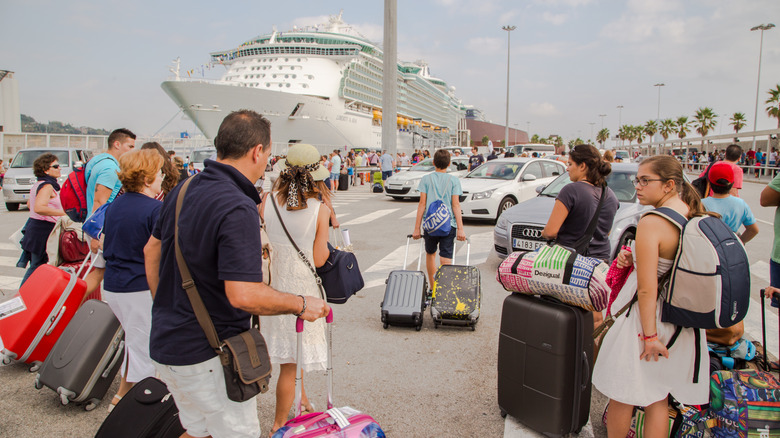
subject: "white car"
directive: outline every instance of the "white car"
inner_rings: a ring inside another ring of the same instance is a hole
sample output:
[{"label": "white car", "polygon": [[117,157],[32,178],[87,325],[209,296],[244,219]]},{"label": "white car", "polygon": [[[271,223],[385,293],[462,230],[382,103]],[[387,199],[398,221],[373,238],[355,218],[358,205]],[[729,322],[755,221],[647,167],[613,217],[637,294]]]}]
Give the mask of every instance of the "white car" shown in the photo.
[{"label": "white car", "polygon": [[563,163],[546,159],[530,158],[505,158],[488,161],[461,179],[463,194],[460,199],[463,218],[497,220],[501,213],[515,205],[537,195],[536,188],[542,185],[547,185],[566,171]]},{"label": "white car", "polygon": [[[435,169],[432,158],[428,158],[406,170],[394,174],[385,181],[385,194],[395,199],[410,198],[418,199],[420,195],[418,188],[421,179],[426,175],[433,173]],[[459,177],[467,173],[468,165],[468,157],[464,156],[453,157],[447,172]]]}]

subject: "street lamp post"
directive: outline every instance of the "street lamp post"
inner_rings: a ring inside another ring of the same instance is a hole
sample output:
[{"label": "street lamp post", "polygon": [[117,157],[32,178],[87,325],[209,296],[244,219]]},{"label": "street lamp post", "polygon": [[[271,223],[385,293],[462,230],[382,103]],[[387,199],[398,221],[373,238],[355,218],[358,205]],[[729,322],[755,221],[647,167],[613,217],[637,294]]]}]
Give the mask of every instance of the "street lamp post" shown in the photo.
[{"label": "street lamp post", "polygon": [[[761,32],[759,53],[758,72],[757,84],[756,99],[754,117],[754,133],[757,129],[757,117],[759,101],[760,84],[761,66],[762,57],[763,41],[763,35],[764,31],[774,28],[775,26],[772,22],[767,24],[762,24],[754,27],[749,30],[753,31],[760,30]],[[756,151],[756,138],[754,134],[752,149]],[[769,147],[767,147],[767,154],[769,151]],[[765,162],[769,163],[768,158]]]},{"label": "street lamp post", "polygon": [[513,124],[515,128],[514,137],[514,144],[517,144],[517,138],[518,124]]},{"label": "street lamp post", "polygon": [[515,30],[517,26],[510,26],[502,26],[503,30],[507,31],[507,37],[508,41],[507,50],[507,84],[506,88],[507,92],[506,101],[506,108],[505,131],[505,147],[509,146],[508,142],[509,126],[508,120],[509,118],[509,92],[510,70],[510,39],[511,31]]},{"label": "street lamp post", "polygon": [[[663,83],[657,83],[653,85],[658,88],[658,106],[656,122],[660,124],[660,113],[661,93],[661,87],[665,86],[665,84]],[[660,143],[657,150],[658,155],[659,153],[660,155]],[[653,139],[651,138],[650,138],[649,141],[652,146]]]},{"label": "street lamp post", "polygon": [[[624,107],[623,105],[619,105],[616,107],[619,111],[619,120],[618,131],[616,132],[620,132],[620,128],[622,127],[622,110]],[[623,144],[621,139],[620,145],[622,146]]]},{"label": "street lamp post", "polygon": [[598,115],[601,119],[601,128],[603,131],[604,127],[604,117],[608,116],[606,115],[608,114],[600,114]]}]

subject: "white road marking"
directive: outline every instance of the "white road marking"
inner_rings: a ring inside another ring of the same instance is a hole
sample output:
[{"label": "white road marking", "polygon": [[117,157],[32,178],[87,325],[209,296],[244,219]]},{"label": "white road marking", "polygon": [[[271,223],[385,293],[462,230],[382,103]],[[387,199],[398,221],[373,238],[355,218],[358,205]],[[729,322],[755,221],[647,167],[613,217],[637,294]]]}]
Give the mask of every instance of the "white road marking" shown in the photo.
[{"label": "white road marking", "polygon": [[[747,315],[744,320],[745,332],[750,338],[756,341],[762,342],[761,309],[761,303],[751,298]],[[769,305],[770,301],[766,300],[766,308],[765,315],[767,327],[767,341],[766,350],[777,357],[780,343],[777,335],[778,331],[778,321],[777,310],[773,308]]]},{"label": "white road marking", "polygon": [[750,273],[755,276],[762,280],[768,284],[770,281],[770,264],[762,260],[761,260],[754,263],[750,266]]},{"label": "white road marking", "polygon": [[364,286],[363,290],[365,290],[376,287],[383,286],[386,284],[386,278],[377,278],[372,280],[364,282]]},{"label": "white road marking", "polygon": [[16,251],[20,251],[19,246],[12,243],[0,243],[0,250]]},{"label": "white road marking", "polygon": [[[366,273],[372,273],[377,272],[382,273],[386,276],[390,271],[395,270],[402,269],[402,266],[406,249],[406,244],[397,248],[382,259],[364,271]],[[420,253],[419,244],[420,243],[414,242],[410,245],[407,264],[414,264],[413,268],[416,268],[416,262]]]},{"label": "white road marking", "polygon": [[417,209],[414,209],[414,210],[407,214],[401,217],[401,219],[414,218],[416,218],[417,213]]},{"label": "white road marking", "polygon": [[[532,430],[508,415],[507,416],[505,422],[504,438],[535,437],[542,438],[546,436]],[[594,435],[590,420],[583,428],[579,435],[570,434],[566,436],[585,438],[593,438]]]},{"label": "white road marking", "polygon": [[15,267],[18,260],[19,260],[19,256],[14,257],[0,256],[0,266],[13,267]]},{"label": "white road marking", "polygon": [[343,224],[343,226],[354,225],[362,224],[370,222],[383,217],[392,213],[398,210],[397,208],[393,209],[389,209],[379,210],[356,218],[350,221]]},{"label": "white road marking", "polygon": [[14,277],[16,276],[0,276],[0,289],[4,289],[6,290],[13,289],[17,289],[22,278],[22,276]]},{"label": "white road marking", "polygon": [[771,226],[775,225],[771,222],[765,221],[766,220],[756,219],[759,223],[760,222]]}]

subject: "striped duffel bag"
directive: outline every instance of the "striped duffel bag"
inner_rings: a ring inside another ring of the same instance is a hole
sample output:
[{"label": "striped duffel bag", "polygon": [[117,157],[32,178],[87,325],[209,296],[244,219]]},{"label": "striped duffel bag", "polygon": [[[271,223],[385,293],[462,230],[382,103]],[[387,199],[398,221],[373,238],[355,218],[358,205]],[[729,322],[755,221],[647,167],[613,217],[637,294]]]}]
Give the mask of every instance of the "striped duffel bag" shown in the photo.
[{"label": "striped duffel bag", "polygon": [[606,279],[609,266],[599,259],[579,255],[573,250],[556,244],[543,246],[532,252],[513,252],[500,265],[497,272],[497,279],[506,290],[525,294],[551,296],[562,302],[591,311],[600,311],[607,307],[611,289],[607,284]]}]

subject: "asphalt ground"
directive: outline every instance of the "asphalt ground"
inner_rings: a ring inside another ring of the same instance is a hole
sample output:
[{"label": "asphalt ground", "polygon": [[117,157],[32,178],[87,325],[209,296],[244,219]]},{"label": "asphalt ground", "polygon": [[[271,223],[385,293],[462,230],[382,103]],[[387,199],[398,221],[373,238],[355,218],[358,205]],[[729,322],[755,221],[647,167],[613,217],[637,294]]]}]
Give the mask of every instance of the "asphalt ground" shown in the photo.
[{"label": "asphalt ground", "polygon": [[[381,194],[371,194],[367,185],[337,193],[334,202],[343,228],[348,228],[367,287],[346,304],[334,306],[334,400],[337,407],[347,405],[372,415],[390,437],[450,436],[455,437],[488,436],[493,437],[538,436],[510,418],[506,421],[499,414],[496,391],[496,361],[501,305],[507,294],[495,280],[495,272],[500,260],[492,250],[492,223],[466,222],[465,228],[472,241],[471,263],[479,267],[482,280],[482,312],[476,331],[455,327],[435,328],[427,312],[422,331],[399,327],[381,328],[380,309],[387,273],[402,266],[406,236],[412,231],[416,202],[392,200]],[[106,407],[118,384],[117,379],[102,403],[90,413],[75,405],[62,406],[56,394],[47,388],[38,391],[33,387],[34,377],[23,363],[0,367],[0,436],[29,437],[92,437],[107,414]],[[758,207],[758,195],[763,185],[748,183],[742,193],[759,220],[760,234],[747,247],[752,267],[753,306],[746,325],[750,336],[760,340],[760,317],[756,300],[758,289],[768,284],[768,263],[772,240],[773,210]],[[13,266],[19,254],[6,239],[27,220],[28,211],[8,212],[0,205],[0,302],[12,297],[24,271]],[[607,436],[600,420],[606,401],[595,389],[591,405],[591,424],[582,436]],[[319,409],[325,406],[325,376],[319,372],[306,375],[307,392]],[[271,425],[275,400],[273,389],[259,398],[258,414],[265,437]],[[777,351],[777,316],[770,318],[770,351]],[[408,266],[414,270],[419,247],[412,245]],[[461,248],[456,257],[463,261]]]}]

